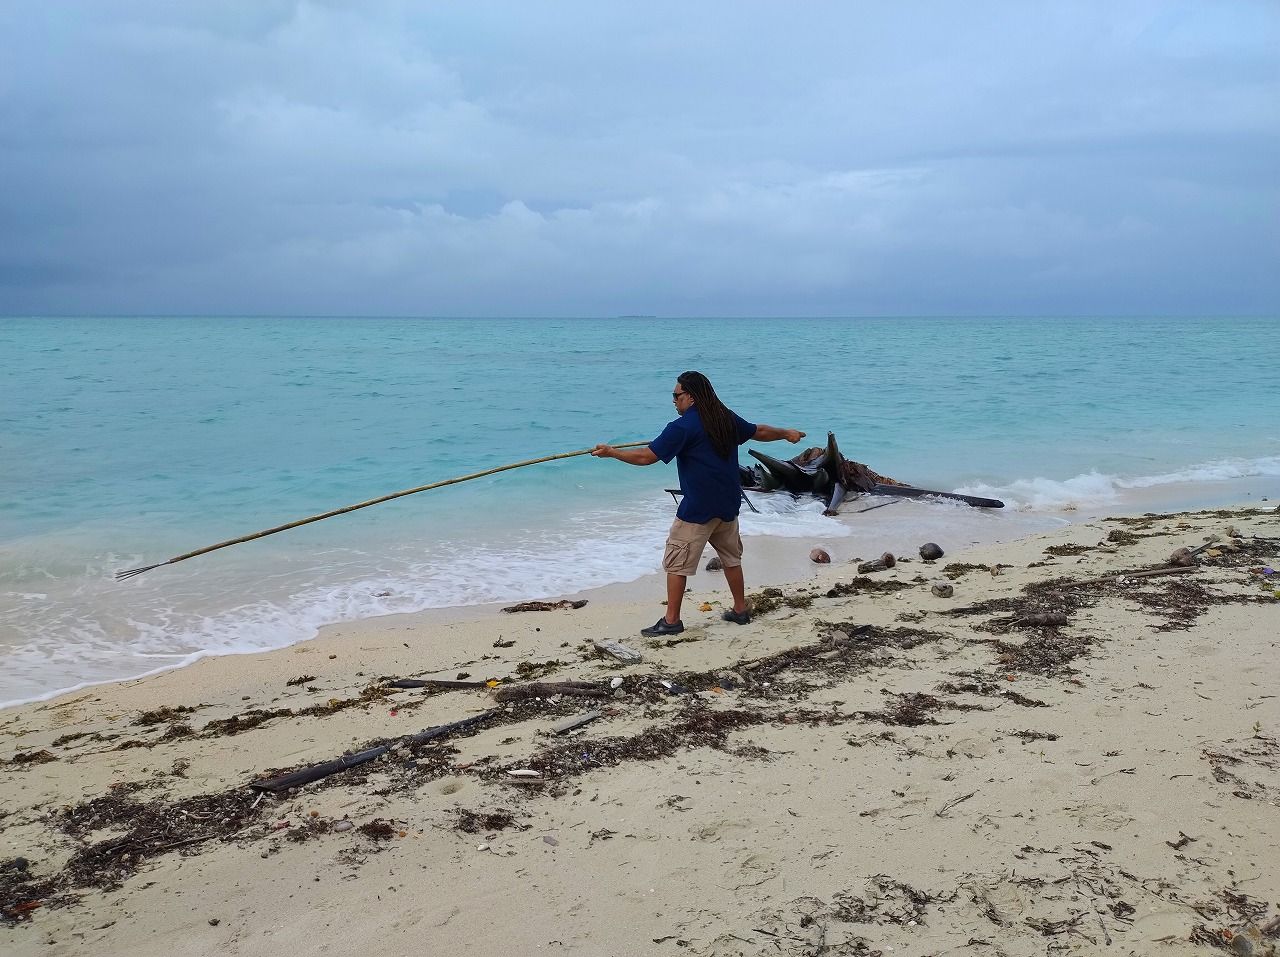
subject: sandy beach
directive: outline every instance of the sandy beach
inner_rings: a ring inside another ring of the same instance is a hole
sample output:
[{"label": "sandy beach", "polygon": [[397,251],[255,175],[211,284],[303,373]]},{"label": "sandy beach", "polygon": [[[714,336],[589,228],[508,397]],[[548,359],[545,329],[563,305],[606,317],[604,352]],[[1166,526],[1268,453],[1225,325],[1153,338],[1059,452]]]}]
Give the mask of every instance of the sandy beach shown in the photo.
[{"label": "sandy beach", "polygon": [[[0,910],[5,954],[371,954],[448,953],[973,955],[1275,953],[1280,937],[1280,692],[1275,683],[1280,605],[1280,509],[1265,503],[1222,510],[1085,521],[1045,535],[946,555],[934,563],[904,554],[894,568],[860,575],[848,555],[813,569],[811,580],[755,593],[757,618],[745,628],[721,621],[723,578],[705,571],[690,581],[683,636],[649,643],[636,632],[661,612],[654,581],[584,595],[586,606],[512,614],[493,607],[374,620],[327,629],[318,639],[269,654],[208,659],[188,668],[0,712]],[[388,743],[396,745],[371,761],[280,793],[249,787],[260,780]],[[1176,548],[1200,549],[1190,568],[1148,577],[1120,573],[1165,568]],[[644,657],[624,664],[596,647],[612,639]],[[403,737],[470,718],[477,721],[417,743]],[[558,735],[556,726],[593,712],[594,720]]]}]

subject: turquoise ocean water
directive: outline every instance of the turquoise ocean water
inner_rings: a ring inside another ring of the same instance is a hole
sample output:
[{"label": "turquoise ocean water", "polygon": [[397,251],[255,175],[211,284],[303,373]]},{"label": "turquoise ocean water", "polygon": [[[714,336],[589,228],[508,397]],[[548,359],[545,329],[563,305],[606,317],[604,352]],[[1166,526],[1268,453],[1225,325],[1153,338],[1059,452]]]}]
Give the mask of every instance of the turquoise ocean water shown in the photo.
[{"label": "turquoise ocean water", "polygon": [[[632,468],[585,457],[527,468],[404,499],[116,582],[113,572],[387,492],[600,442],[651,439],[673,415],[670,393],[675,375],[689,367],[707,372],[728,404],[750,420],[805,429],[817,445],[833,429],[846,455],[912,484],[1004,497],[1011,507],[998,514],[923,502],[828,520],[811,504],[769,499],[743,530],[805,540],[927,538],[951,545],[1036,531],[1078,514],[1280,497],[1279,343],[1273,320],[1255,319],[446,320],[430,319],[14,318],[0,327],[0,704],[32,699],[90,682],[134,676],[201,657],[278,647],[311,637],[324,624],[394,612],[564,594],[657,571],[663,530],[671,517],[675,467]],[[797,450],[778,442],[761,448],[783,458]]]}]

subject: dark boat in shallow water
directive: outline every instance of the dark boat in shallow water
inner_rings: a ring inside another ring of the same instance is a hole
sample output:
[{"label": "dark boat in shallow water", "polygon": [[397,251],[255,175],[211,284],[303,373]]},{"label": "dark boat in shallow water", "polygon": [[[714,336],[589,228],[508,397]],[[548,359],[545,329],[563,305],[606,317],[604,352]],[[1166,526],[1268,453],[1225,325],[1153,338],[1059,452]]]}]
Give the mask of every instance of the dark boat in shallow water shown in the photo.
[{"label": "dark boat in shallow water", "polygon": [[753,449],[748,453],[761,464],[739,468],[743,491],[770,492],[784,491],[794,495],[810,494],[823,499],[825,505],[824,514],[835,515],[846,497],[864,494],[914,498],[921,497],[935,497],[983,508],[1004,508],[1004,503],[1000,500],[920,488],[904,484],[875,472],[866,466],[847,459],[840,453],[834,434],[829,431],[825,448],[811,448],[789,460],[779,460]]}]

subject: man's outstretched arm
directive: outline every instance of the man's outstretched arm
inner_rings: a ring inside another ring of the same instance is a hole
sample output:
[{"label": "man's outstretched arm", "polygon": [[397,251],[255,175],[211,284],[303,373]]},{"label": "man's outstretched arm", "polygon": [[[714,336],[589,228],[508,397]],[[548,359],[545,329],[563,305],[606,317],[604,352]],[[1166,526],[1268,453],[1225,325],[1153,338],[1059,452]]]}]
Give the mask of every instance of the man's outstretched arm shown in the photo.
[{"label": "man's outstretched arm", "polygon": [[806,433],[795,429],[782,429],[764,424],[758,424],[752,439],[765,442],[784,440],[794,444],[806,437]]},{"label": "man's outstretched arm", "polygon": [[648,446],[629,449],[618,449],[605,444],[597,444],[590,453],[596,458],[612,458],[628,464],[639,466],[645,466],[653,464],[659,461],[658,457]]}]

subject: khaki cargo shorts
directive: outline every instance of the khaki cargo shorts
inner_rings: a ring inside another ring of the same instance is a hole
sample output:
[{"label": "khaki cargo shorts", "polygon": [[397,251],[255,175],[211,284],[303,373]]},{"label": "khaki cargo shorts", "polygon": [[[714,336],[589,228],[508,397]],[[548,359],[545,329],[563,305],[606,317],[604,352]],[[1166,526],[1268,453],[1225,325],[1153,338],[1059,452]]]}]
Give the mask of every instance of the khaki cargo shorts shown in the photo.
[{"label": "khaki cargo shorts", "polygon": [[724,567],[733,567],[742,565],[743,548],[737,518],[730,522],[714,518],[704,525],[686,522],[677,518],[671,526],[664,553],[663,568],[667,573],[687,576],[696,574],[705,545],[710,543],[720,558]]}]

